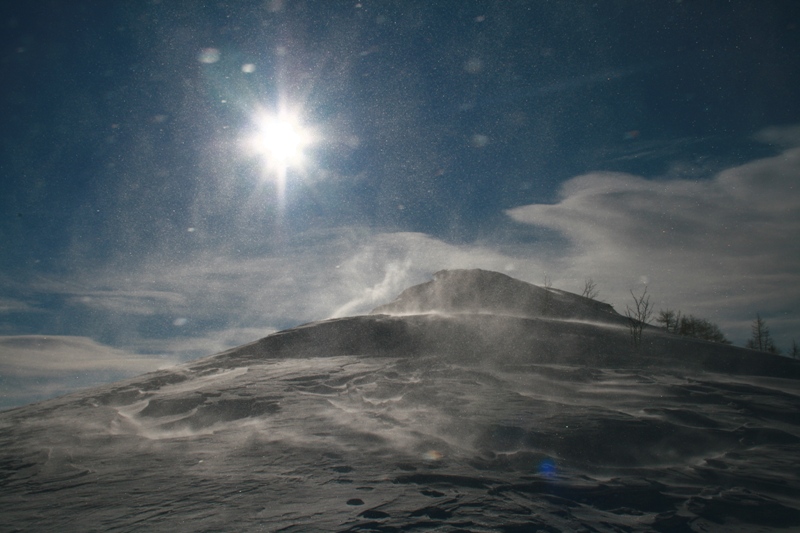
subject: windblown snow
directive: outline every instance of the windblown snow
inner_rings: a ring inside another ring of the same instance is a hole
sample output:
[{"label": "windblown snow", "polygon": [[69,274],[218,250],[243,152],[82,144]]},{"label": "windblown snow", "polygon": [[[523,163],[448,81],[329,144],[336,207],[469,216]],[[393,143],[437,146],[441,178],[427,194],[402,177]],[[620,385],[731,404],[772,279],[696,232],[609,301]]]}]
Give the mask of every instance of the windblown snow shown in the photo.
[{"label": "windblown snow", "polygon": [[640,349],[632,347],[624,318],[607,305],[561,291],[533,286],[497,273],[481,271],[444,271],[369,315],[318,322],[270,335],[256,342],[184,365],[0,414],[0,522],[5,530],[306,531],[774,531],[800,527],[800,368],[793,360],[675,336],[646,327]]}]

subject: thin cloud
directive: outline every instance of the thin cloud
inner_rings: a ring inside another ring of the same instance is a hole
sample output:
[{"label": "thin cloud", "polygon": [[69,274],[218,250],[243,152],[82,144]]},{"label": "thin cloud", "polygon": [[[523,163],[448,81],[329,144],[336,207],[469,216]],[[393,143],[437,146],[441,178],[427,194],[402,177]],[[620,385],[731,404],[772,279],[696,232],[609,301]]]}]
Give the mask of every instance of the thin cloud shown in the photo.
[{"label": "thin cloud", "polygon": [[128,291],[103,290],[99,291],[87,291],[76,294],[69,300],[73,304],[78,304],[98,310],[114,312],[122,312],[127,314],[152,315],[167,309],[179,309],[185,307],[186,300],[182,295],[169,291],[156,291],[150,290]]},{"label": "thin cloud", "polygon": [[186,300],[183,295],[171,290],[161,290],[157,281],[144,272],[140,272],[135,275],[138,279],[131,279],[132,272],[115,268],[107,269],[92,265],[81,265],[80,274],[58,278],[40,276],[31,281],[29,290],[37,294],[56,295],[64,297],[67,303],[99,311],[147,316],[162,312],[166,309],[180,309],[186,306]]},{"label": "thin cloud", "polygon": [[20,313],[41,312],[41,310],[31,305],[27,302],[17,299],[0,297],[0,313]]},{"label": "thin cloud", "polygon": [[766,128],[760,131],[754,136],[755,140],[768,144],[772,144],[788,148],[800,146],[800,125],[793,125],[791,126],[777,126]]}]

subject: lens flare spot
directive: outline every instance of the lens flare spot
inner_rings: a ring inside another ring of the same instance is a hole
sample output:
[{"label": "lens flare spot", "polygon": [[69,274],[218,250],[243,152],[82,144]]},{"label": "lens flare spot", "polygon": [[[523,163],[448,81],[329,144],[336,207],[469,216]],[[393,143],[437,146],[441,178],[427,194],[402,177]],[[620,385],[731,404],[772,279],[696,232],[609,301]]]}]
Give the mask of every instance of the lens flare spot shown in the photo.
[{"label": "lens flare spot", "polygon": [[423,454],[424,459],[430,461],[439,461],[443,459],[444,455],[440,452],[436,450],[429,450]]},{"label": "lens flare spot", "polygon": [[219,50],[215,48],[203,48],[198,55],[198,59],[201,63],[210,64],[215,63],[220,60],[221,55]]},{"label": "lens flare spot", "polygon": [[556,474],[556,465],[554,460],[550,459],[545,459],[540,463],[539,468],[540,473],[546,477],[554,477]]}]

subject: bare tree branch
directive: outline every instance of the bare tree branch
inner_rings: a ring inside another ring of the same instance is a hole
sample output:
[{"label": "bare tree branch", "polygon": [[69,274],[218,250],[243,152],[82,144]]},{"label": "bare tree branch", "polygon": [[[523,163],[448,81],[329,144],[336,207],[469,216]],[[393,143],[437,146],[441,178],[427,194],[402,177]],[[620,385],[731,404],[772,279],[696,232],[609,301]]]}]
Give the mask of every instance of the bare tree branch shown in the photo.
[{"label": "bare tree branch", "polygon": [[592,278],[586,278],[583,291],[581,295],[587,298],[591,299],[595,299],[599,295],[599,291],[596,284]]},{"label": "bare tree branch", "polygon": [[648,294],[646,285],[641,295],[637,297],[631,289],[630,293],[634,301],[634,306],[627,306],[626,311],[626,316],[629,321],[629,328],[634,346],[637,350],[641,346],[642,332],[644,327],[648,322],[652,315],[652,306],[650,302],[650,298]]}]

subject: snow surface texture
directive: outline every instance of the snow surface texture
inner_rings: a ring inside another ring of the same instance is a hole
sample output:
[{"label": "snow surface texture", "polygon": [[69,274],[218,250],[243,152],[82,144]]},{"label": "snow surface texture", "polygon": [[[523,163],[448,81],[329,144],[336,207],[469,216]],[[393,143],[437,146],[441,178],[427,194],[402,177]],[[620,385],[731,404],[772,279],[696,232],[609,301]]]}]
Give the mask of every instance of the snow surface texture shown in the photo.
[{"label": "snow surface texture", "polygon": [[484,271],[439,272],[433,282],[406,290],[396,302],[375,310],[381,314],[324,321],[277,333],[256,342],[176,368],[0,413],[0,529],[35,531],[667,531],[770,531],[800,528],[800,368],[791,360],[732,347],[681,338],[647,327],[640,351],[633,350],[623,321],[607,306],[556,290],[558,305],[541,316],[542,289]]}]

